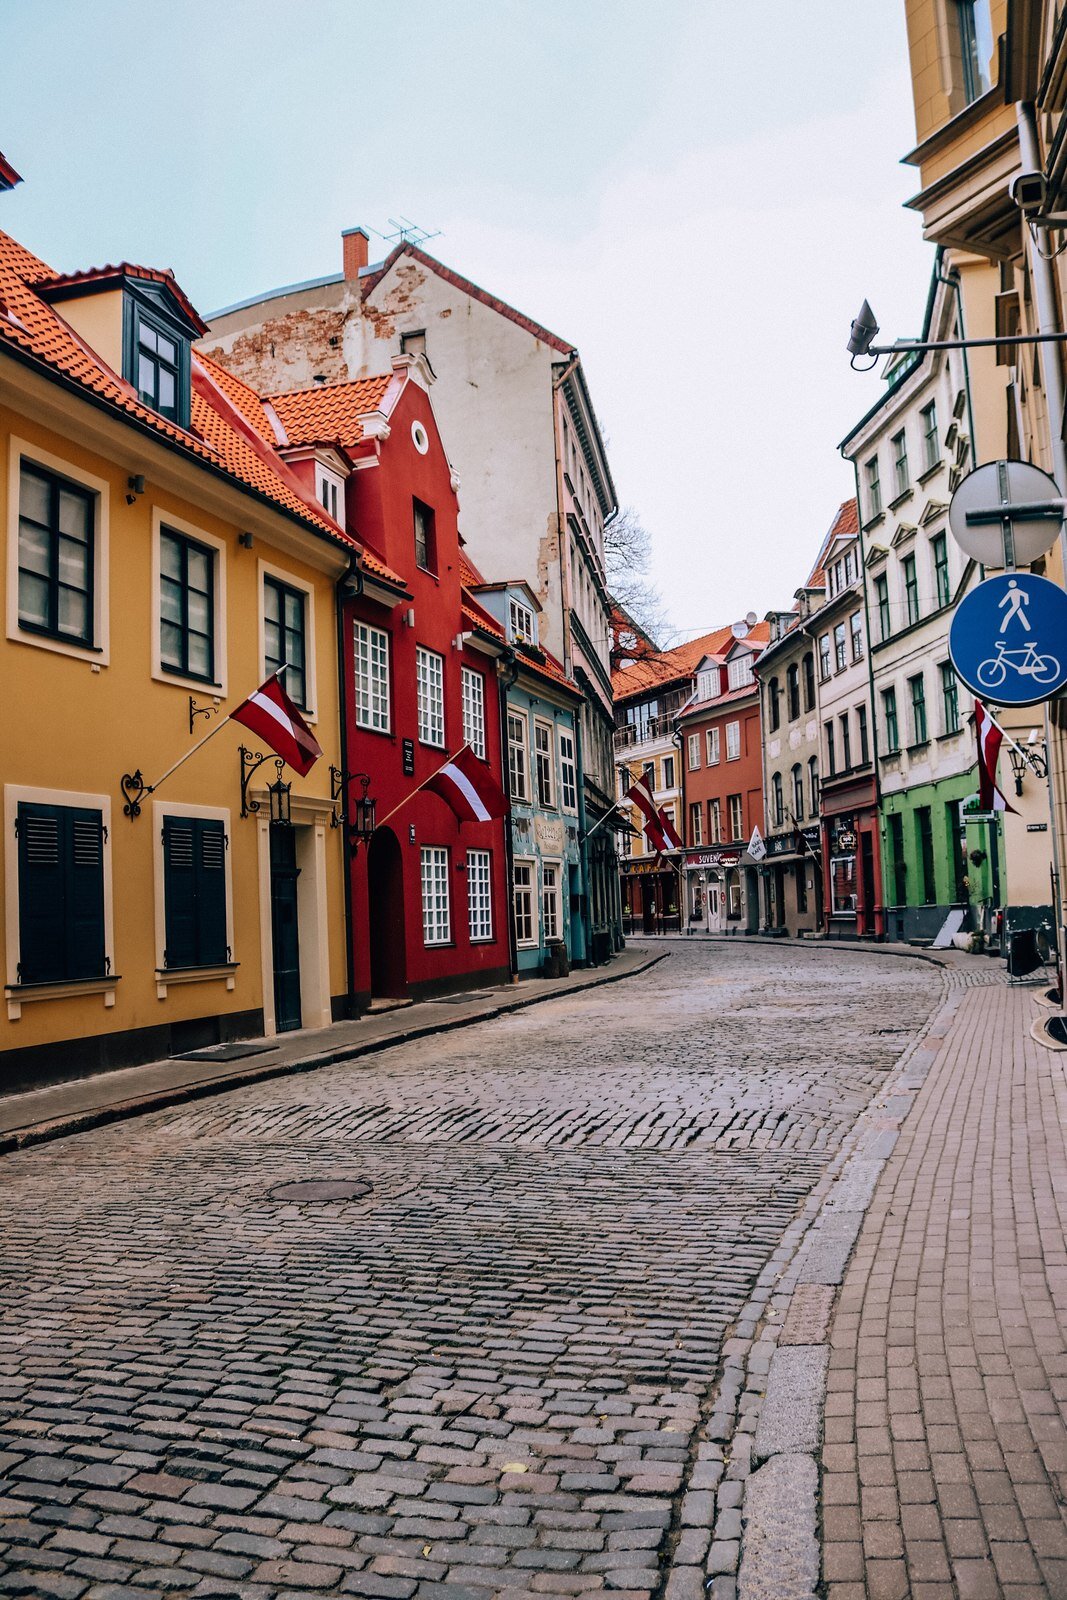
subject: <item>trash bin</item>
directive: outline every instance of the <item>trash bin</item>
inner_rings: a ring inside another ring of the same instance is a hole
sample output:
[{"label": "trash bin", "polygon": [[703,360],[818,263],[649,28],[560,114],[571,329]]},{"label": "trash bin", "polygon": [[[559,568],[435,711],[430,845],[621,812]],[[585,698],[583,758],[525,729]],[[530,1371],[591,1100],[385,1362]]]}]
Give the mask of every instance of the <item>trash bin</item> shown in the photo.
[{"label": "trash bin", "polygon": [[1009,938],[1007,961],[1007,969],[1009,977],[1021,977],[1029,975],[1042,965],[1042,961],[1038,946],[1037,930],[1033,929],[1020,929],[1012,932]]}]

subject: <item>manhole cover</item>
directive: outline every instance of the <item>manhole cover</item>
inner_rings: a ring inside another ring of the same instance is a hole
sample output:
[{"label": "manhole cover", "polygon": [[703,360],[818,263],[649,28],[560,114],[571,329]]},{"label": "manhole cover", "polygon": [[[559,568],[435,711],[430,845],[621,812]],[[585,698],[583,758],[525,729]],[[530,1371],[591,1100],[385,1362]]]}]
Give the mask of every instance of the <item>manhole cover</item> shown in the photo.
[{"label": "manhole cover", "polygon": [[362,1198],[371,1191],[372,1186],[369,1182],[354,1180],[326,1180],[306,1179],[283,1184],[271,1191],[270,1197],[275,1200],[314,1202],[333,1201],[346,1201]]}]

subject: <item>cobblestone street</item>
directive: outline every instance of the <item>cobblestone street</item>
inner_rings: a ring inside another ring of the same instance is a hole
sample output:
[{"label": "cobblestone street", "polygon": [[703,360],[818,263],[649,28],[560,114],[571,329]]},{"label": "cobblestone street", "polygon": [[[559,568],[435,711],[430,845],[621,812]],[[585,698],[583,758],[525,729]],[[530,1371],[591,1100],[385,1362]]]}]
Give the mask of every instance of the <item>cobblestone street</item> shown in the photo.
[{"label": "cobblestone street", "polygon": [[[3,1158],[0,1593],[79,1597],[356,1595],[437,1600],[610,1591],[646,1600],[678,1565],[696,1575],[708,1543],[712,1494],[729,1463],[700,1430],[713,1402],[724,1337],[800,1204],[942,997],[941,974],[931,965],[862,951],[681,944],[643,976],[349,1064],[262,1084]],[[301,1179],[370,1186],[344,1200],[296,1200],[277,1191]]]}]

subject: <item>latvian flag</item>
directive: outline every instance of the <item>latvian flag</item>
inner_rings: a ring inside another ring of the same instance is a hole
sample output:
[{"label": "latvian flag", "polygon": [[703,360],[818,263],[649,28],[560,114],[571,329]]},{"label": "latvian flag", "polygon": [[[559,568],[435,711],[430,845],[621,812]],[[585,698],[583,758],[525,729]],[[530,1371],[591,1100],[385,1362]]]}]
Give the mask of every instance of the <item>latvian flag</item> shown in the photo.
[{"label": "latvian flag", "polygon": [[980,810],[984,812],[1006,811],[1014,813],[1014,808],[1010,806],[996,784],[996,771],[1003,733],[982,704],[975,700],[975,725],[977,738]]},{"label": "latvian flag", "polygon": [[448,804],[460,822],[471,821],[484,822],[505,817],[509,808],[505,795],[486,764],[479,759],[468,744],[421,785],[420,789],[434,792]]},{"label": "latvian flag", "polygon": [[643,831],[657,854],[673,849],[682,849],[682,842],[671,820],[662,808],[657,808],[650,786],[646,778],[642,777],[634,782],[626,792],[626,796],[644,816]]},{"label": "latvian flag", "polygon": [[323,752],[313,734],[280,682],[279,675],[275,673],[230,714],[230,720],[239,722],[266,744],[301,776],[306,776]]}]

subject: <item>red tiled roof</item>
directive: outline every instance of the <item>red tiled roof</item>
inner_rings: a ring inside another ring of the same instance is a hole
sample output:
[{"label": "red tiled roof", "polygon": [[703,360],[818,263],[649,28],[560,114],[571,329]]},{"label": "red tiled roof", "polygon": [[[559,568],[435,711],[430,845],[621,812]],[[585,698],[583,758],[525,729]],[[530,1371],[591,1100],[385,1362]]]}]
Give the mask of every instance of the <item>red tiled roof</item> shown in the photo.
[{"label": "red tiled roof", "polygon": [[840,505],[828,531],[824,538],[815,565],[804,587],[811,588],[824,587],[826,580],[825,563],[831,547],[838,539],[857,536],[859,530],[858,507],[854,496]]},{"label": "red tiled roof", "polygon": [[292,445],[336,442],[346,447],[358,444],[363,436],[361,419],[378,409],[393,376],[389,375],[287,392],[267,397],[277,414]]},{"label": "red tiled roof", "polygon": [[732,638],[731,626],[725,626],[669,650],[650,653],[640,660],[618,670],[612,675],[613,693],[616,701],[693,676],[698,664],[705,656],[718,653]]},{"label": "red tiled roof", "polygon": [[536,338],[564,355],[570,355],[575,347],[541,325],[456,272],[410,242],[404,241],[396,246],[383,263],[372,271],[361,276],[359,281],[363,299],[373,291],[403,254],[419,262],[444,280],[522,328]]},{"label": "red tiled roof", "polygon": [[[141,403],[130,384],[108,366],[38,292],[42,285],[58,281],[48,266],[8,235],[0,232],[0,346],[19,350],[194,459],[222,472],[336,543],[357,550],[359,543],[337,526],[306,490],[273,447],[274,434],[254,392],[201,355],[194,355],[190,429],[186,430]],[[146,274],[173,287],[171,274],[138,268],[128,270]],[[110,268],[80,275],[84,282],[103,273],[127,269]]]},{"label": "red tiled roof", "polygon": [[169,269],[156,269],[126,262],[122,262],[98,268],[83,269],[69,274],[49,274],[34,281],[34,287],[46,300],[57,290],[104,282],[124,277],[156,282],[167,288],[201,336],[209,330]]}]

